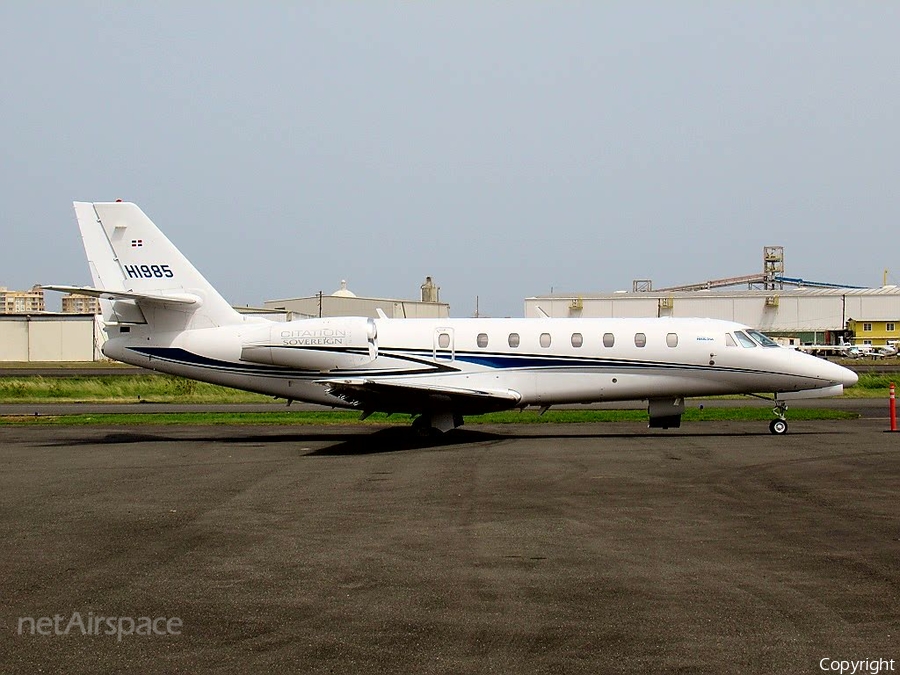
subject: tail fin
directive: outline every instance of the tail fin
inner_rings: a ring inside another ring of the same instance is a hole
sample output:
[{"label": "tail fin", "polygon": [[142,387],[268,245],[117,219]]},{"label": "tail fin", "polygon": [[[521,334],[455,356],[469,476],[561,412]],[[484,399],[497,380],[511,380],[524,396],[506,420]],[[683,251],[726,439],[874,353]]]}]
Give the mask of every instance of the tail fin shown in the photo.
[{"label": "tail fin", "polygon": [[241,323],[242,318],[209,283],[143,212],[136,204],[123,202],[101,203],[75,202],[74,206],[96,291],[106,291],[101,295],[105,321],[126,323],[149,323],[155,328],[170,330],[211,327]]}]

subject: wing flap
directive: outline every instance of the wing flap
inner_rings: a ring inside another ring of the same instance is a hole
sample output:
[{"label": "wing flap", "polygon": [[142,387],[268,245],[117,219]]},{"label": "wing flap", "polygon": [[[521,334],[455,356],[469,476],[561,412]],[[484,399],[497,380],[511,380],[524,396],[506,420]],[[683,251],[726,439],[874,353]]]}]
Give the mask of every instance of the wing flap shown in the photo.
[{"label": "wing flap", "polygon": [[351,405],[372,411],[419,413],[437,408],[450,408],[463,414],[477,414],[515,408],[521,400],[521,394],[512,390],[473,389],[403,382],[378,381],[365,379],[344,379],[340,380],[320,380],[315,382],[325,387],[328,393]]}]

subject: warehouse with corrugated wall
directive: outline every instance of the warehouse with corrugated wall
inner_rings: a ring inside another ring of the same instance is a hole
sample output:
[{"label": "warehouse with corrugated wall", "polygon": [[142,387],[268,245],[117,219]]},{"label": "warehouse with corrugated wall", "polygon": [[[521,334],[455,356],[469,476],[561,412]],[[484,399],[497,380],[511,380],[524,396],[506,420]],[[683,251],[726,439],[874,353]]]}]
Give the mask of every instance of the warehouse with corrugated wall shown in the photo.
[{"label": "warehouse with corrugated wall", "polygon": [[[900,340],[900,289],[896,285],[870,289],[836,289],[802,288],[786,290],[694,291],[666,292],[662,291],[624,292],[605,294],[555,294],[525,298],[525,316],[604,318],[621,317],[705,317],[729,320],[745,324],[771,334],[799,336],[804,342],[824,341],[840,337],[873,344],[883,344],[888,340]],[[861,334],[867,325],[871,335]]]},{"label": "warehouse with corrugated wall", "polygon": [[105,336],[101,329],[101,318],[94,315],[48,314],[29,315],[0,315],[0,362],[34,362],[95,361],[103,358],[100,349]]}]

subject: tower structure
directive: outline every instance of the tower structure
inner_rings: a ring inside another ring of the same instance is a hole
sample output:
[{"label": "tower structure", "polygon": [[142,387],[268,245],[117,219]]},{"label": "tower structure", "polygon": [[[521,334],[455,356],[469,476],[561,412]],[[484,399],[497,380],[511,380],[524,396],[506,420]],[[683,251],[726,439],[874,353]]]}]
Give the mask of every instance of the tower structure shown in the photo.
[{"label": "tower structure", "polygon": [[784,273],[784,251],[783,246],[764,246],[763,251],[763,286],[764,290],[783,290],[783,283],[781,279]]}]

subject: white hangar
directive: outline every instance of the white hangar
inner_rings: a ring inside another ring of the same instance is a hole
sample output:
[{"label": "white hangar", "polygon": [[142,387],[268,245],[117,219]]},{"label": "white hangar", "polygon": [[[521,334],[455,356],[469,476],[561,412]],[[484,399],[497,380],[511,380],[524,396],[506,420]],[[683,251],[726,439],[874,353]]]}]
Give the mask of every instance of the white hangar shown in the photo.
[{"label": "white hangar", "polygon": [[644,291],[601,294],[555,294],[525,298],[525,316],[605,318],[610,317],[709,317],[739,322],[776,336],[795,336],[803,343],[837,344],[840,338],[860,344],[885,344],[887,340],[900,340],[900,286],[887,286],[873,289],[845,288],[804,288],[769,290],[740,290]]},{"label": "white hangar", "polygon": [[100,350],[105,338],[102,328],[102,317],[92,314],[53,314],[46,313],[29,315],[0,314],[0,362],[52,362],[75,361],[83,362],[96,361],[103,358]]}]

